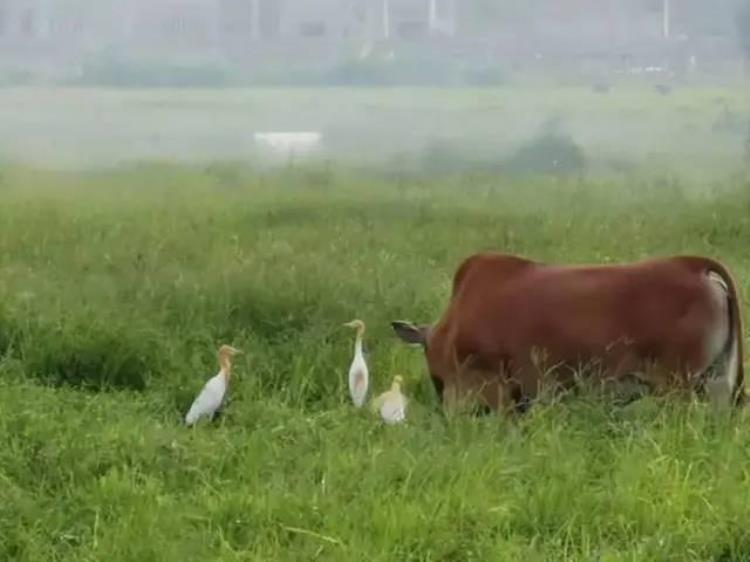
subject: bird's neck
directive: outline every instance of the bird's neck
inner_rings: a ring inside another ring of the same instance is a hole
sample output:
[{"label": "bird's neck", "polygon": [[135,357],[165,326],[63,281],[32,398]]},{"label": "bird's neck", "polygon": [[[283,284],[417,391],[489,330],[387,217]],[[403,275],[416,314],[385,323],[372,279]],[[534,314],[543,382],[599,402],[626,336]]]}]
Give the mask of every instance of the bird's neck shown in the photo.
[{"label": "bird's neck", "polygon": [[362,355],[363,349],[363,342],[361,333],[358,332],[355,341],[355,354]]},{"label": "bird's neck", "polygon": [[231,373],[232,365],[230,360],[226,357],[222,357],[219,362],[220,364],[220,371],[223,375],[227,383],[231,377]]}]

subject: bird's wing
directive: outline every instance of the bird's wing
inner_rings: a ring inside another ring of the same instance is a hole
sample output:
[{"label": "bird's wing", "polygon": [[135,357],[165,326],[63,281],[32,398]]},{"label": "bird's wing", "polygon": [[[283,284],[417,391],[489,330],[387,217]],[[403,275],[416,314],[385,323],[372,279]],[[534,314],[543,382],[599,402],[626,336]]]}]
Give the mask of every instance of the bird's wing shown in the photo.
[{"label": "bird's wing", "polygon": [[367,362],[365,359],[364,355],[359,353],[355,353],[351,363],[349,366],[349,370],[351,371],[355,369],[367,369]]},{"label": "bird's wing", "polygon": [[366,363],[359,357],[355,357],[350,367],[348,377],[348,381],[350,392],[353,396],[359,396],[360,393],[366,393],[369,382],[369,372]]},{"label": "bird's wing", "polygon": [[366,362],[364,358],[359,355],[355,355],[350,365],[349,374],[350,380],[359,372],[363,372],[367,378],[368,372],[368,367]]},{"label": "bird's wing", "polygon": [[351,367],[349,367],[349,385],[352,386],[356,383],[357,379],[361,378],[367,380],[369,374],[368,372],[367,365],[362,361],[358,361],[355,359],[352,363]]},{"label": "bird's wing", "polygon": [[364,405],[364,404],[368,389],[368,383],[366,374],[361,371],[357,371],[354,375],[354,377],[350,379],[349,385],[350,389],[350,394],[355,406],[360,407]]},{"label": "bird's wing", "polygon": [[388,397],[388,399],[383,402],[379,412],[386,421],[393,422],[402,421],[405,417],[405,410],[406,404],[402,395],[393,395]]},{"label": "bird's wing", "polygon": [[214,413],[215,410],[221,405],[226,389],[225,381],[221,375],[217,375],[207,382],[200,393],[195,399],[186,417],[186,422],[190,424],[194,423],[200,416]]},{"label": "bird's wing", "polygon": [[364,371],[357,371],[354,376],[353,381],[353,387],[356,392],[361,392],[366,389],[367,383],[366,377]]}]

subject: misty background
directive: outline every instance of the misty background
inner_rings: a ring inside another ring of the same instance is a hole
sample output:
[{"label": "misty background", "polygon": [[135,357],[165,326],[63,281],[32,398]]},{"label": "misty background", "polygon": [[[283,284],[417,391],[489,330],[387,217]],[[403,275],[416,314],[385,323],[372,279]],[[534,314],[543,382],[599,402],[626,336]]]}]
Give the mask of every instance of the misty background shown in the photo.
[{"label": "misty background", "polygon": [[202,163],[227,160],[263,166],[310,160],[364,165],[404,174],[443,174],[477,172],[628,175],[645,169],[655,173],[682,173],[703,179],[747,170],[750,155],[750,0],[324,0],[0,0],[0,159],[42,166],[107,166],[142,160],[167,160]]}]

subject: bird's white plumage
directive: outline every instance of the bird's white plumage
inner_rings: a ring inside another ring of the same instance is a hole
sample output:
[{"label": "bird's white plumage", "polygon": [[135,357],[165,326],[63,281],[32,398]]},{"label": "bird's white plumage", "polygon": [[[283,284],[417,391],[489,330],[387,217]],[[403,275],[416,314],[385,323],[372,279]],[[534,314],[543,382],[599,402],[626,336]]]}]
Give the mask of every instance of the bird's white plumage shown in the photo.
[{"label": "bird's white plumage", "polygon": [[356,408],[360,408],[364,405],[369,386],[369,372],[366,360],[363,351],[363,335],[365,330],[365,326],[363,322],[359,320],[355,320],[344,325],[356,329],[356,336],[354,350],[354,356],[349,368],[348,379],[348,384],[351,398]]},{"label": "bird's white plumage", "polygon": [[204,416],[212,417],[220,407],[224,400],[228,386],[225,374],[222,370],[208,381],[194,401],[185,417],[185,421],[187,425],[192,425],[200,418]]},{"label": "bird's white plumage", "polygon": [[401,384],[402,380],[400,376],[396,376],[392,384],[391,389],[379,395],[373,402],[372,406],[374,410],[378,411],[381,417],[386,424],[394,424],[403,422],[406,417],[407,399],[401,391]]},{"label": "bird's white plumage", "polygon": [[218,355],[218,359],[220,367],[219,372],[206,383],[199,394],[195,399],[185,417],[185,422],[188,426],[192,425],[202,417],[205,416],[212,418],[224,402],[228,388],[232,370],[232,357],[243,352],[228,345],[223,345],[219,348]]},{"label": "bird's white plumage", "polygon": [[406,416],[406,406],[407,400],[399,391],[383,401],[380,407],[380,415],[384,422],[388,424],[393,424],[403,422]]},{"label": "bird's white plumage", "polygon": [[350,393],[352,400],[356,407],[362,407],[365,401],[366,396],[369,384],[369,373],[367,365],[362,352],[361,345],[357,345],[355,349],[355,354],[350,367],[348,380]]}]

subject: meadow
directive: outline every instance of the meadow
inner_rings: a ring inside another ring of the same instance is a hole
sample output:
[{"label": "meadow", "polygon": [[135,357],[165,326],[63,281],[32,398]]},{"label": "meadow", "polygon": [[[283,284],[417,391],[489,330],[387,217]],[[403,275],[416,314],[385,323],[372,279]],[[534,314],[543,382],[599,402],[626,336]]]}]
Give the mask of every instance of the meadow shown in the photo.
[{"label": "meadow", "polygon": [[712,182],[734,171],[742,158],[750,117],[750,85],[746,82],[721,86],[695,86],[677,83],[668,95],[658,94],[645,78],[637,83],[618,77],[608,93],[598,93],[590,86],[578,84],[518,84],[497,88],[446,88],[152,89],[0,88],[0,160],[40,167],[78,169],[154,160],[193,164],[221,160],[250,161],[258,167],[274,157],[257,148],[252,137],[256,131],[319,131],[324,139],[315,158],[408,172],[473,170],[483,164],[499,162],[530,141],[552,121],[586,153],[588,174],[637,181],[647,176],[673,175],[684,181]]},{"label": "meadow", "polygon": [[[538,407],[519,420],[442,416],[419,351],[400,344],[389,330],[391,319],[434,321],[447,300],[452,272],[462,256],[481,249],[498,249],[552,261],[602,263],[675,253],[704,253],[727,261],[746,295],[750,273],[750,184],[741,177],[690,191],[673,182],[615,182],[550,179],[510,180],[493,176],[394,181],[337,168],[309,166],[260,172],[241,167],[148,165],[108,170],[63,172],[10,166],[3,168],[0,197],[0,559],[17,561],[326,560],[418,561],[521,560],[661,561],[750,560],[750,419],[746,411],[728,419],[700,404],[647,398],[623,408],[585,393]],[[349,402],[346,379],[354,335],[341,324],[363,318],[374,393],[386,389],[395,373],[403,374],[410,403],[406,425],[387,428],[369,411],[355,411]],[[203,382],[217,371],[215,352],[221,342],[242,348],[225,413],[214,423],[187,430],[180,421]]]}]

